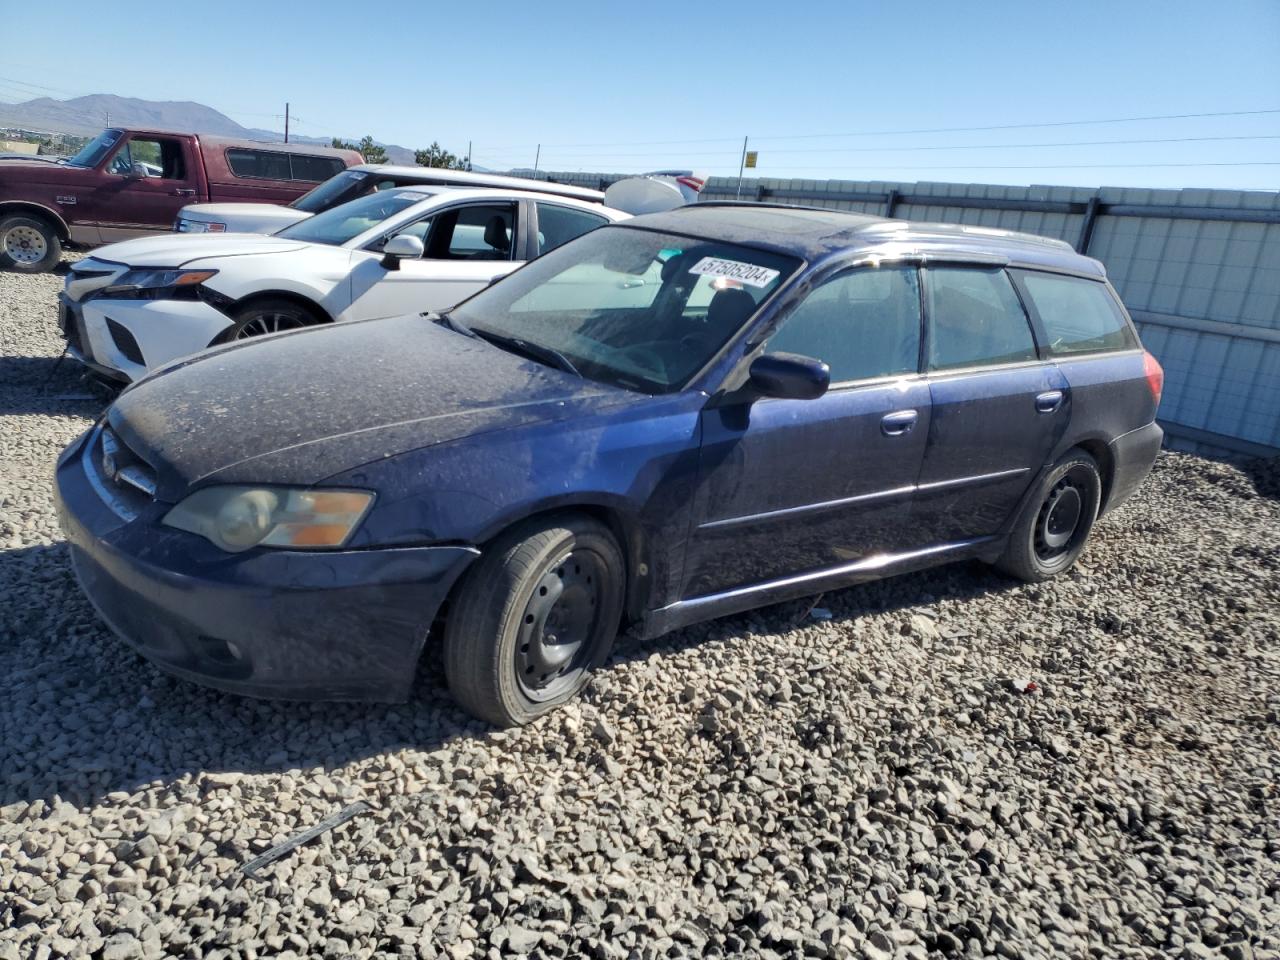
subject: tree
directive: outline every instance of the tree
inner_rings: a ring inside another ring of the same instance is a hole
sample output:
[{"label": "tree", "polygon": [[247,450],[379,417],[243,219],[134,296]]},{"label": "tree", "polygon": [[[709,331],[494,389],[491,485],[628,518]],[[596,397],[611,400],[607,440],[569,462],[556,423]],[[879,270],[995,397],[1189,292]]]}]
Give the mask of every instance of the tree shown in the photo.
[{"label": "tree", "polygon": [[346,141],[336,137],[332,138],[331,145],[338,149],[350,149],[360,151],[366,163],[379,164],[387,162],[387,154],[385,148],[375,143],[371,135],[366,135],[358,144]]},{"label": "tree", "polygon": [[450,169],[466,169],[466,161],[442,148],[437,141],[433,141],[429,148],[415,150],[415,161],[419,166]]}]

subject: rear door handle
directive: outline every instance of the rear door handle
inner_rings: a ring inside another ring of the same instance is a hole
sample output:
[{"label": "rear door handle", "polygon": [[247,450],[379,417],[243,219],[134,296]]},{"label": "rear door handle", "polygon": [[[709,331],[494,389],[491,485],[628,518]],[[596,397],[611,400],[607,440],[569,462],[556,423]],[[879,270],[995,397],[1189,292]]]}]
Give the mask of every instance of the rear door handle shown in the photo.
[{"label": "rear door handle", "polygon": [[884,416],[881,421],[881,432],[886,436],[900,436],[909,433],[917,421],[919,413],[913,409],[893,412]]},{"label": "rear door handle", "polygon": [[193,189],[178,188],[173,191],[176,196],[195,196],[197,192]]},{"label": "rear door handle", "polygon": [[1037,396],[1035,402],[1037,412],[1044,414],[1050,414],[1055,412],[1062,406],[1064,395],[1061,390],[1054,390],[1042,393]]}]

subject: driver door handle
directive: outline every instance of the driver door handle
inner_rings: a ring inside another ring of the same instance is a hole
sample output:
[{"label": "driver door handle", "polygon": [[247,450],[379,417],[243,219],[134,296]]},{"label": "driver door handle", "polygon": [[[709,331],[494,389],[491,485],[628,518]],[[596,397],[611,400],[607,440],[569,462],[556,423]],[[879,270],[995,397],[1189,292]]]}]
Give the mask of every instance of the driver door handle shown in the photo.
[{"label": "driver door handle", "polygon": [[196,196],[196,189],[177,188],[172,192],[177,196]]},{"label": "driver door handle", "polygon": [[1057,411],[1061,406],[1064,399],[1064,393],[1060,390],[1053,390],[1039,394],[1036,398],[1035,403],[1037,412],[1043,414],[1051,414]]},{"label": "driver door handle", "polygon": [[880,425],[881,433],[889,437],[905,435],[911,431],[918,419],[918,410],[911,409],[889,413],[882,418]]}]

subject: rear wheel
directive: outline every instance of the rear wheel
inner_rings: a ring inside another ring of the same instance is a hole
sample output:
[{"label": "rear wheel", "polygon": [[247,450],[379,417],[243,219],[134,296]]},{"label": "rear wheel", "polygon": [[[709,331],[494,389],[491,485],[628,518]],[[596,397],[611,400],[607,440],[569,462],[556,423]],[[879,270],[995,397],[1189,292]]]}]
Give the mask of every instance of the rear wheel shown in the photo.
[{"label": "rear wheel", "polygon": [[38,216],[20,214],[0,218],[0,267],[26,273],[38,273],[50,271],[60,262],[62,250],[61,240],[51,223]]},{"label": "rear wheel", "polygon": [[1042,480],[1016,521],[1005,552],[995,564],[1010,575],[1029,582],[1038,582],[1063,572],[1072,565],[1083,551],[1100,507],[1102,484],[1096,460],[1082,451],[1073,451],[1056,464]]},{"label": "rear wheel", "polygon": [[606,527],[586,517],[568,516],[519,527],[497,540],[467,574],[446,623],[444,638],[445,671],[451,693],[471,714],[503,727],[528,723],[576,695],[612,648],[623,606],[625,562],[616,540]]},{"label": "rear wheel", "polygon": [[294,301],[281,298],[271,298],[254,301],[240,308],[233,314],[234,324],[220,337],[219,342],[227,342],[319,324],[323,320],[316,312]]}]

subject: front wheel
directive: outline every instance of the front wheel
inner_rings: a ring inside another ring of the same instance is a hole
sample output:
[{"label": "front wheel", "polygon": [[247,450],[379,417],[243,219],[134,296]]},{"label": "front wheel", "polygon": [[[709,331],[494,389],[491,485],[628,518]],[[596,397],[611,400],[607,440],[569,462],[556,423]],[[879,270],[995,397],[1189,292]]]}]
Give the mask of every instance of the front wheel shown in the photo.
[{"label": "front wheel", "polygon": [[1028,582],[1043,581],[1068,569],[1082,553],[1100,507],[1102,486],[1098,465],[1090,455],[1081,451],[1073,451],[1057,463],[1043,479],[1024,507],[1013,528],[1008,545],[996,565],[1010,575]]},{"label": "front wheel", "polygon": [[233,315],[234,323],[219,338],[217,342],[223,343],[315,325],[323,321],[313,310],[285,298],[271,298],[254,301],[238,309]]},{"label": "front wheel", "polygon": [[445,671],[450,691],[458,702],[473,715],[502,727],[526,724],[576,695],[611,651],[623,607],[625,563],[617,541],[606,527],[584,516],[567,516],[519,527],[495,541],[468,572],[447,619],[444,634]]},{"label": "front wheel", "polygon": [[50,223],[40,217],[24,215],[13,215],[0,218],[0,267],[26,273],[38,273],[50,271],[60,262],[62,250],[60,238]]}]

